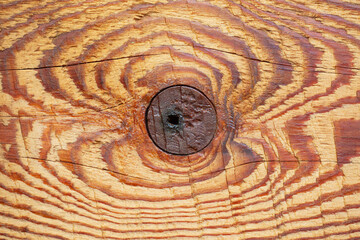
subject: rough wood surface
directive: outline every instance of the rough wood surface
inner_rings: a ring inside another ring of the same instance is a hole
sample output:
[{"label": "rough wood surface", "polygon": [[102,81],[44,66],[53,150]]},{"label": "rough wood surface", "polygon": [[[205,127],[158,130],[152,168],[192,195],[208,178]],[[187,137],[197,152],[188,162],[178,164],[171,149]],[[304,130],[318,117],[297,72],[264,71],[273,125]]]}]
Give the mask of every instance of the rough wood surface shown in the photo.
[{"label": "rough wood surface", "polygon": [[[26,0],[12,1],[1,0],[0,12],[0,239],[163,239],[167,238],[238,239],[360,239],[360,3],[356,0],[272,0],[154,1]],[[154,145],[146,132],[145,111],[152,97],[161,89],[176,84],[190,85],[203,91],[215,105],[218,119],[217,132],[211,144],[203,151],[186,157],[167,155]]]},{"label": "rough wood surface", "polygon": [[157,146],[165,152],[177,155],[189,155],[201,151],[210,143],[214,136],[216,131],[217,121],[215,108],[208,98],[199,90],[185,85],[176,85],[161,90],[160,92],[153,97],[146,112],[146,125],[150,137]]}]

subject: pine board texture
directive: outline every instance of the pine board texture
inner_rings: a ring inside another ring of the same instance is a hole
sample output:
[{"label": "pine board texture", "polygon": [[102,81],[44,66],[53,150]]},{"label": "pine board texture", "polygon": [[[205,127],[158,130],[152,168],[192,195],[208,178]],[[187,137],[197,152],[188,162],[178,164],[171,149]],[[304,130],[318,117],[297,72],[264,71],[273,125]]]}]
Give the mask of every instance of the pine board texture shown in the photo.
[{"label": "pine board texture", "polygon": [[[281,0],[139,1],[1,0],[0,12],[0,239],[247,239],[360,239],[360,2],[356,0]],[[146,109],[152,97],[163,88],[177,84],[190,85],[204,92],[215,105],[218,119],[216,136],[206,150],[187,156],[176,156],[164,153],[153,144],[147,133],[144,118]]]}]

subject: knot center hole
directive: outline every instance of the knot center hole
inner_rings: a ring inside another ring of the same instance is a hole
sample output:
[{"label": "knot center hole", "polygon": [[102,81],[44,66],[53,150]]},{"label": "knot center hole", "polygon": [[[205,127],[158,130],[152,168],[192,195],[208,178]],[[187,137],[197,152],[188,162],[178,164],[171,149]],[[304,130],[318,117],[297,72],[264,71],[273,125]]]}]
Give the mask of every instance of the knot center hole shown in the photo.
[{"label": "knot center hole", "polygon": [[179,115],[171,114],[172,115],[168,115],[167,120],[167,122],[173,125],[179,125],[180,119]]}]

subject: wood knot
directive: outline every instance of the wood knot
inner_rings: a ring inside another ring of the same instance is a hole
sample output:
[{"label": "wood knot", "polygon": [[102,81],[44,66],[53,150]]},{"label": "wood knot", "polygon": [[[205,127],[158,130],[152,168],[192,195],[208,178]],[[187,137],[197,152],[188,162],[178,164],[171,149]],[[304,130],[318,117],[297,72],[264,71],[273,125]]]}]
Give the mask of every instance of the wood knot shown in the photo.
[{"label": "wood knot", "polygon": [[152,99],[146,111],[146,125],[150,137],[156,146],[168,153],[178,155],[189,155],[200,151],[206,147],[211,141],[215,134],[217,122],[216,113],[214,106],[210,100],[202,92],[195,88],[183,85],[176,85],[164,89],[157,93]]}]

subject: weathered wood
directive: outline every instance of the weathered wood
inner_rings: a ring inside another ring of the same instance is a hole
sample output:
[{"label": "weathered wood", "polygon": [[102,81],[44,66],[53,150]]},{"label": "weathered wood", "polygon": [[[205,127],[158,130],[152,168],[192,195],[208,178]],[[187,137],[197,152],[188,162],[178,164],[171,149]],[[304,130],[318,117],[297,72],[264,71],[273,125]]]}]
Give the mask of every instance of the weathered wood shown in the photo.
[{"label": "weathered wood", "polygon": [[[240,239],[360,239],[360,3],[355,0],[299,0],[175,1],[52,1],[15,1],[2,1],[0,11],[0,231],[0,239],[164,239],[169,238]],[[153,96],[162,89],[174,85],[189,85],[202,91],[216,107],[217,131],[211,143],[202,151],[186,156],[170,155],[157,148],[147,134],[145,112]]]},{"label": "weathered wood", "polygon": [[160,92],[153,97],[146,112],[146,124],[148,132],[155,145],[167,153],[178,155],[188,155],[193,154],[202,150],[211,142],[215,134],[217,122],[215,108],[209,99],[199,90],[185,85],[176,85],[161,90]]}]

